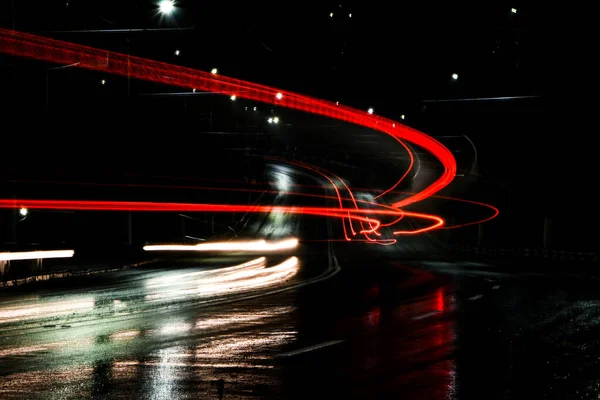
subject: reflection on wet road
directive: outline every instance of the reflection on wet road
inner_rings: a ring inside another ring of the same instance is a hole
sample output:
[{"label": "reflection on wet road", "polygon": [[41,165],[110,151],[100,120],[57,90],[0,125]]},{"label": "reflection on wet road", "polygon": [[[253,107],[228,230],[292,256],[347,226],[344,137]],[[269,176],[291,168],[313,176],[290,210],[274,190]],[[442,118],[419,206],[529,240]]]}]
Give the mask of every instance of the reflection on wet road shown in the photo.
[{"label": "reflection on wet road", "polygon": [[[121,273],[94,283],[94,288],[41,293],[37,295],[3,295],[3,320],[0,328],[0,397],[41,399],[118,398],[146,398],[161,399],[218,398],[218,381],[223,379],[225,399],[270,398],[304,399],[308,398],[415,399],[598,398],[597,374],[600,358],[598,312],[600,301],[593,284],[501,276],[463,274],[441,275],[384,261],[375,268],[364,268],[369,260],[356,257],[356,265],[318,284],[238,302],[208,305],[180,304],[161,313],[141,312],[120,319],[122,310],[144,301],[144,294],[132,295],[136,290],[143,291],[154,272]],[[5,313],[6,309],[35,300],[39,307],[29,313]],[[105,299],[99,314],[87,314],[97,298]],[[120,287],[129,287],[129,299],[122,298]],[[163,280],[163,284],[177,286],[178,281]]]},{"label": "reflection on wet road", "polygon": [[[594,281],[560,281],[544,278],[462,270],[460,263],[423,263],[426,268],[412,269],[393,259],[392,253],[354,243],[301,242],[299,248],[279,254],[194,254],[159,265],[54,283],[45,282],[33,290],[26,288],[0,293],[0,398],[5,399],[217,399],[222,385],[224,399],[465,399],[598,398],[600,391],[600,298]],[[281,214],[265,214],[247,221],[247,231],[271,241],[289,237],[328,239],[333,228],[322,219]],[[285,191],[300,175],[281,168],[272,179],[280,184],[278,190]],[[318,278],[332,267],[333,253],[341,260],[342,271],[328,279]],[[421,244],[408,238],[398,245],[408,249]],[[288,197],[276,195],[267,202],[285,202]]]}]

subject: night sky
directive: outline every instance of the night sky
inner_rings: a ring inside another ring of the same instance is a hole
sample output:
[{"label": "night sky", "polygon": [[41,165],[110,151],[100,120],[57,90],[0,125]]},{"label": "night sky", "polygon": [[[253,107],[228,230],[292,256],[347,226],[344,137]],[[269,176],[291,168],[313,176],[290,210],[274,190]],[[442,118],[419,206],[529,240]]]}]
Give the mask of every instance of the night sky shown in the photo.
[{"label": "night sky", "polygon": [[[215,67],[222,74],[340,102],[361,109],[374,108],[377,114],[398,120],[405,113],[406,123],[433,135],[468,134],[480,149],[482,171],[525,194],[526,204],[543,203],[543,213],[555,208],[565,199],[565,195],[546,192],[558,181],[569,186],[571,177],[562,177],[565,161],[557,162],[559,152],[574,153],[576,147],[557,140],[555,135],[545,134],[547,128],[542,116],[544,92],[541,51],[544,41],[539,29],[541,12],[529,3],[511,2],[450,3],[432,4],[422,2],[400,3],[378,2],[213,2],[180,0],[172,17],[164,18],[159,15],[156,2],[138,0],[125,2],[108,0],[30,1],[15,0],[14,20],[10,0],[3,0],[0,4],[0,25],[55,38],[131,54],[208,71]],[[2,64],[5,93],[25,97],[26,104],[44,103],[44,74],[25,72],[32,62],[10,59]],[[466,102],[431,104],[427,100],[475,98],[503,96],[536,96],[533,100],[519,101]],[[99,76],[81,73],[73,82],[88,92],[97,90]],[[142,33],[109,32],[129,28],[150,30]],[[141,92],[142,83],[133,85],[134,92]],[[579,157],[570,157],[568,163],[579,163]],[[452,80],[452,74],[458,74],[458,80]],[[179,28],[175,31],[153,30]]]}]

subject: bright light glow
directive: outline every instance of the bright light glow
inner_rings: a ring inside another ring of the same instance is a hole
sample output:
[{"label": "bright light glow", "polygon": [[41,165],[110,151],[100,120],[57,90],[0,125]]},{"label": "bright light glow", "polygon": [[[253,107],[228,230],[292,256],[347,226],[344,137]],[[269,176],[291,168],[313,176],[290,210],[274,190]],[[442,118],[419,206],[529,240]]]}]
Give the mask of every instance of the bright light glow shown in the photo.
[{"label": "bright light glow", "polygon": [[172,301],[176,299],[181,299],[199,297],[205,297],[223,294],[229,294],[258,289],[265,286],[280,284],[297,274],[299,267],[299,260],[295,257],[291,257],[277,265],[270,267],[266,266],[266,258],[262,257],[236,266],[166,276],[152,279],[145,284],[149,294],[145,297],[146,301]]},{"label": "bright light glow", "polygon": [[452,73],[452,78],[455,80],[459,79],[458,78],[458,74],[454,73],[453,75]]},{"label": "bright light glow", "polygon": [[253,107],[253,111],[257,111],[257,107],[255,107],[257,106]]},{"label": "bright light glow", "polygon": [[277,124],[279,123],[279,119],[278,117],[274,117],[273,119],[273,123]]},{"label": "bright light glow", "polygon": [[159,9],[162,14],[170,15],[174,10],[175,6],[173,0],[161,0],[159,4]]},{"label": "bright light glow", "polygon": [[369,108],[368,111],[369,114],[373,114],[374,113],[374,109],[373,108]]},{"label": "bright light glow", "polygon": [[178,56],[180,55],[180,51],[179,50],[175,50],[175,55]]},{"label": "bright light glow", "polygon": [[333,17],[333,13],[328,14],[331,16],[329,17]]},{"label": "bright light glow", "polygon": [[276,94],[276,98],[279,100],[281,100],[283,97],[282,92],[281,94],[280,92]]},{"label": "bright light glow", "polygon": [[273,118],[268,118],[268,123],[271,123],[269,124],[273,123]]},{"label": "bright light glow", "polygon": [[19,210],[19,214],[22,216],[27,216],[28,212],[28,209],[26,208],[22,208]]},{"label": "bright light glow", "polygon": [[263,252],[286,250],[296,248],[298,245],[298,239],[294,238],[273,242],[268,242],[264,240],[246,241],[230,241],[224,242],[202,243],[194,245],[149,245],[142,247],[146,251],[225,251],[223,252],[234,251]]},{"label": "bright light glow", "polygon": [[517,9],[516,8],[512,8],[511,11],[514,15],[515,14],[517,13]]},{"label": "bright light glow", "polygon": [[29,260],[45,259],[56,258],[69,258],[74,256],[74,250],[56,250],[54,251],[42,251],[20,252],[16,252],[0,253],[0,261],[6,261]]},{"label": "bright light glow", "polygon": [[102,79],[104,80],[101,80],[101,84],[104,85],[106,84],[106,80]]},{"label": "bright light glow", "polygon": [[194,94],[196,91],[196,89],[194,88],[192,90]]},{"label": "bright light glow", "polygon": [[351,12],[349,15],[349,18],[353,17],[352,16]]},{"label": "bright light glow", "polygon": [[211,74],[217,74],[218,72],[217,68],[214,68],[211,70]]},{"label": "bright light glow", "polygon": [[402,121],[403,120],[405,119],[405,115],[403,113],[401,116]]},{"label": "bright light glow", "polygon": [[235,101],[237,97],[235,96],[237,95],[231,95],[230,99],[233,101]]}]

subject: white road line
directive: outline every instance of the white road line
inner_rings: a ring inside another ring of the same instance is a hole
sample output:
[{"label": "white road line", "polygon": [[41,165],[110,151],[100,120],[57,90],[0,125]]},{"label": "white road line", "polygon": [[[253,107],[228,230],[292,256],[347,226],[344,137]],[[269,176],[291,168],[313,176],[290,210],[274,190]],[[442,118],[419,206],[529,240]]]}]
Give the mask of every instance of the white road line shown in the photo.
[{"label": "white road line", "polygon": [[343,340],[333,340],[331,341],[330,341],[315,345],[311,346],[305,348],[284,353],[277,355],[277,357],[288,357],[305,353],[317,350],[339,344],[345,341]]},{"label": "white road line", "polygon": [[426,313],[410,318],[413,320],[419,320],[427,318],[441,313],[440,311],[433,311]]},{"label": "white road line", "polygon": [[478,295],[476,295],[469,298],[469,300],[473,301],[476,300],[477,300],[483,297],[485,295],[480,294]]}]

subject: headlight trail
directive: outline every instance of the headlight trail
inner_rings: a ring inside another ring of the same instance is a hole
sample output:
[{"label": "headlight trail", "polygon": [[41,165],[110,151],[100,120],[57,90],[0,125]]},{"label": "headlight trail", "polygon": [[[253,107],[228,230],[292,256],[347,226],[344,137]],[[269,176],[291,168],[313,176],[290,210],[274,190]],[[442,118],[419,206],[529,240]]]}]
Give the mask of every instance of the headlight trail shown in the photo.
[{"label": "headlight trail", "polygon": [[74,254],[74,250],[52,250],[50,251],[40,251],[18,252],[8,252],[0,253],[0,261],[8,261],[31,260],[45,259],[64,258],[71,258]]}]

